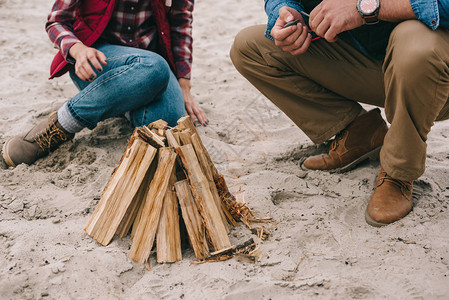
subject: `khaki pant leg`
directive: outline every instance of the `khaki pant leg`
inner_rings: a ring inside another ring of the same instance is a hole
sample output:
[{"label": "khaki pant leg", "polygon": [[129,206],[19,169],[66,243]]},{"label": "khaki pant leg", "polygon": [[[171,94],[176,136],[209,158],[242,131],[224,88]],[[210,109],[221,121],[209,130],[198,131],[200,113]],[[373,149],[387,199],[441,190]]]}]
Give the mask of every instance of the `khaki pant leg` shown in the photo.
[{"label": "khaki pant leg", "polygon": [[387,173],[394,178],[411,181],[422,175],[425,169],[426,149],[426,142],[428,134],[435,120],[448,119],[449,71],[449,32],[442,30],[433,31],[418,21],[411,20],[403,22],[397,26],[391,35],[383,68],[385,74],[384,79],[386,92],[385,111],[388,120],[391,125],[385,138],[384,145],[381,151],[381,163]]},{"label": "khaki pant leg", "polygon": [[320,143],[329,139],[344,128],[357,117],[361,109],[357,101],[380,106],[384,104],[384,92],[382,66],[382,62],[369,59],[352,46],[341,39],[335,43],[329,43],[324,40],[315,40],[305,54],[294,56],[275,46],[274,42],[264,36],[265,24],[244,29],[236,37],[231,52],[231,58],[237,70],[278,107],[315,143]]}]

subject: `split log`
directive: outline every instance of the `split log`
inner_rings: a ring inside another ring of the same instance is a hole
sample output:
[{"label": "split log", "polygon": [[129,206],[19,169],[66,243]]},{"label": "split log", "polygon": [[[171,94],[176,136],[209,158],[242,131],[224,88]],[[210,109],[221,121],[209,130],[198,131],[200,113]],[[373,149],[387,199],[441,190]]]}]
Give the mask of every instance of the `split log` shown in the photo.
[{"label": "split log", "polygon": [[225,219],[227,219],[232,226],[237,226],[236,220],[232,216],[228,210],[226,205],[222,202],[220,198],[216,192],[216,187],[215,182],[220,176],[207,150],[202,142],[196,129],[190,118],[191,117],[186,116],[179,119],[177,123],[181,130],[189,130],[191,134],[191,142],[199,159],[202,169],[208,180],[211,190],[212,194],[213,192],[215,202],[218,207],[221,207],[220,212],[229,233],[230,229],[229,226]]},{"label": "split log", "polygon": [[165,136],[165,132],[167,128],[168,124],[167,122],[160,119],[158,120],[153,122],[148,125],[148,129],[149,128],[160,136],[163,137]]},{"label": "split log", "polygon": [[185,117],[181,117],[178,121],[177,120],[178,126],[181,130],[190,129],[191,133],[197,133],[196,129],[190,117],[188,116],[183,116]]},{"label": "split log", "polygon": [[192,144],[191,134],[192,134],[191,130],[190,129],[186,129],[179,132],[179,135],[182,145]]},{"label": "split log", "polygon": [[166,135],[167,141],[169,146],[175,148],[179,147],[180,145],[176,138],[174,137],[173,130],[168,130],[166,131]]},{"label": "split log", "polygon": [[150,175],[148,175],[151,179],[143,190],[142,200],[140,202],[135,218],[134,217],[131,233],[131,239],[133,239],[135,235],[136,230],[141,218],[143,208],[145,204],[145,200],[148,194],[149,188],[151,181],[154,177],[154,175],[156,171],[158,163],[158,159],[154,159],[151,165],[150,166],[148,173]]},{"label": "split log", "polygon": [[163,202],[167,189],[168,184],[172,173],[176,158],[176,154],[169,148],[159,148],[159,153],[158,166],[153,179],[150,185],[149,189],[142,212],[140,221],[137,227],[128,257],[140,263],[145,263],[149,256],[153,245],[162,207]]},{"label": "split log", "polygon": [[[139,209],[142,205],[144,197],[154,174],[155,173],[149,170],[142,183],[139,189],[134,198],[117,230],[116,234],[121,238],[125,237],[128,233],[138,213]],[[153,160],[153,164],[154,162],[156,160]]]},{"label": "split log", "polygon": [[227,235],[227,231],[222,220],[219,210],[216,205],[207,180],[201,169],[201,168],[192,145],[188,144],[175,149],[181,158],[183,165],[186,170],[194,198],[205,225],[207,232],[215,251],[232,246]]},{"label": "split log", "polygon": [[170,180],[164,200],[156,236],[157,262],[160,263],[174,262],[182,260],[181,244],[179,220],[178,205],[176,194],[174,190],[174,184],[176,180],[175,174],[175,170],[173,167],[172,176]]},{"label": "split log", "polygon": [[150,144],[154,147],[156,148],[165,147],[165,138],[160,136],[157,134],[151,131],[148,127],[144,126],[137,128],[137,132],[142,139],[146,142]]},{"label": "split log", "polygon": [[[181,130],[188,129],[190,130],[192,136],[196,133],[199,139],[199,135],[194,125],[189,116],[184,116],[177,121],[178,125],[178,126]],[[212,161],[209,154],[200,139],[200,142],[202,149],[206,155],[206,157],[214,179],[219,175],[218,171]]]},{"label": "split log", "polygon": [[202,170],[207,179],[208,183],[216,205],[219,210],[221,217],[229,234],[230,228],[227,220],[233,225],[231,226],[236,226],[237,224],[235,220],[229,212],[227,208],[220,198],[214,180],[213,169],[216,170],[211,159],[198,134],[194,133],[191,137],[192,144],[197,155]]},{"label": "split log", "polygon": [[201,260],[209,256],[209,248],[207,244],[205,232],[205,228],[200,215],[197,207],[192,196],[189,184],[187,180],[183,180],[175,183],[175,188],[178,199],[181,207],[182,215],[187,231],[189,238],[190,243],[198,260]]},{"label": "split log", "polygon": [[157,150],[150,145],[133,135],[119,164],[105,188],[99,203],[84,230],[97,241],[103,245],[109,244],[121,223],[133,200],[135,200],[135,196],[138,191]]}]

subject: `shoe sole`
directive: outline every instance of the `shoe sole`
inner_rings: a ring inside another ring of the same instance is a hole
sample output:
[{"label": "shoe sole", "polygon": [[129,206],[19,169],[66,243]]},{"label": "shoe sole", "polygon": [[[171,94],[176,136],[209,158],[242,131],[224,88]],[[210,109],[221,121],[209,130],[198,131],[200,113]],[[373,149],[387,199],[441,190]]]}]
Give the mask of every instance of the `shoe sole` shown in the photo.
[{"label": "shoe sole", "polygon": [[368,207],[365,212],[365,219],[368,224],[374,227],[383,227],[390,224],[392,223],[385,223],[376,221],[370,217],[370,216],[368,212]]},{"label": "shoe sole", "polygon": [[[348,164],[340,168],[329,170],[320,170],[322,171],[326,171],[330,173],[343,173],[351,170],[357,166],[360,163],[366,160],[367,159],[373,160],[377,160],[379,158],[379,154],[382,147],[383,146],[380,146],[376,148],[365,154]],[[302,168],[306,170],[315,171],[314,169],[309,169],[303,166],[302,164]]]},{"label": "shoe sole", "polygon": [[7,153],[6,148],[7,150],[7,146],[10,140],[8,140],[3,146],[2,151],[2,155],[7,165],[9,165],[11,167],[16,167],[16,163],[15,165],[12,160]]}]

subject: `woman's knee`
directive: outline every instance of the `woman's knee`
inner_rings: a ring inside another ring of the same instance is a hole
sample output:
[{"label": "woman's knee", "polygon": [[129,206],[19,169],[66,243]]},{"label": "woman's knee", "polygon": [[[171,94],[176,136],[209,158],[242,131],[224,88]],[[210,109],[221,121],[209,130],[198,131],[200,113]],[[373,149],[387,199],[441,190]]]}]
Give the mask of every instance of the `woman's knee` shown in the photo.
[{"label": "woman's knee", "polygon": [[163,57],[155,53],[151,52],[145,55],[139,54],[135,54],[130,56],[127,60],[126,64],[134,67],[138,69],[138,72],[134,78],[128,79],[137,83],[152,87],[157,86],[163,87],[164,90],[170,79],[170,73],[172,72],[168,63]]}]

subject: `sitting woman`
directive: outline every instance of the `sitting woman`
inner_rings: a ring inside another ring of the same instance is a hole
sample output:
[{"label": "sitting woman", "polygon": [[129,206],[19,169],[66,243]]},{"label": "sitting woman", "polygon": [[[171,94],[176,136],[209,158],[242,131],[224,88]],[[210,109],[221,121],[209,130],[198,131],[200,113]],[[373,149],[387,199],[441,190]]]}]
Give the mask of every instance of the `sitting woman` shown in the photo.
[{"label": "sitting woman", "polygon": [[155,0],[143,1],[131,0],[56,0],[46,24],[46,29],[51,40],[59,50],[51,66],[51,78],[60,76],[69,71],[70,77],[80,92],[67,102],[56,112],[24,134],[8,140],[3,147],[3,156],[7,164],[13,167],[22,163],[31,164],[55,149],[64,142],[73,139],[74,135],[86,127],[90,129],[95,128],[98,122],[111,117],[125,115],[133,127],[149,124],[158,119],[163,119],[172,125],[187,112],[192,119],[196,118],[205,127],[208,122],[206,115],[193,99],[190,90],[190,76],[192,60],[192,22],[193,0]]}]

